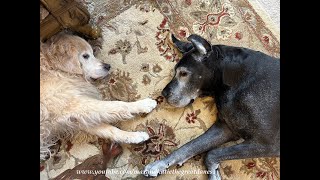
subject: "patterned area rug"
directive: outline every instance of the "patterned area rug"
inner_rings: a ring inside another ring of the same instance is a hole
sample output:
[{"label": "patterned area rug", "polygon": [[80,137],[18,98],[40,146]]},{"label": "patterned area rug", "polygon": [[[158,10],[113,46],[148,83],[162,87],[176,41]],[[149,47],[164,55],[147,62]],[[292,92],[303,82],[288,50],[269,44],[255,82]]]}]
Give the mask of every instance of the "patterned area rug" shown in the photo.
[{"label": "patterned area rug", "polygon": [[[256,11],[247,0],[119,0],[83,0],[92,16],[92,21],[97,23],[103,30],[103,42],[98,53],[97,57],[110,64],[112,68],[112,73],[108,78],[96,84],[106,100],[116,100],[131,101],[151,97],[157,100],[158,106],[154,111],[146,116],[115,125],[126,131],[147,131],[152,139],[138,145],[130,145],[122,144],[123,153],[108,164],[107,169],[121,174],[106,174],[111,180],[130,179],[144,179],[142,175],[131,173],[121,173],[121,171],[142,170],[145,165],[161,158],[193,139],[204,133],[216,120],[217,109],[212,98],[199,98],[190,106],[183,108],[174,108],[168,105],[161,95],[161,91],[173,76],[173,68],[181,56],[173,46],[170,39],[170,33],[174,33],[178,38],[185,40],[190,34],[195,33],[201,35],[215,44],[221,44],[246,47],[261,51],[272,56],[279,57],[280,51],[279,34],[274,34],[269,30]],[[40,166],[40,173],[41,179],[49,179],[57,176],[64,171],[82,163],[88,158],[101,153],[101,147],[97,138],[86,135],[80,134],[73,139],[59,144],[60,150],[56,155]],[[248,159],[225,161],[220,164],[220,172],[223,179],[241,180],[246,179],[280,179],[280,166],[279,158],[257,158],[255,159]],[[204,153],[190,159],[181,167],[172,167],[169,169],[186,170],[205,170],[203,162]],[[164,174],[155,179],[196,180],[202,180],[207,179],[207,175],[203,174],[196,175],[192,174]]]}]

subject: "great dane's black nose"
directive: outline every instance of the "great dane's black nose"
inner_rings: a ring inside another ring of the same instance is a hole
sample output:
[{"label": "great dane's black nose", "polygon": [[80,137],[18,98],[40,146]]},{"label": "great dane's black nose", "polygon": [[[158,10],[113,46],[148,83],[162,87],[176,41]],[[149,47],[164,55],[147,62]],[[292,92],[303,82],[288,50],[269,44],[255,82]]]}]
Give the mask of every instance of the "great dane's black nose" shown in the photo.
[{"label": "great dane's black nose", "polygon": [[168,94],[168,92],[164,90],[163,90],[161,94],[166,98],[167,98]]},{"label": "great dane's black nose", "polygon": [[162,92],[161,94],[167,99],[170,95],[170,89],[167,87],[165,87]]},{"label": "great dane's black nose", "polygon": [[108,64],[104,63],[103,66],[104,69],[109,70],[110,70],[111,66]]}]

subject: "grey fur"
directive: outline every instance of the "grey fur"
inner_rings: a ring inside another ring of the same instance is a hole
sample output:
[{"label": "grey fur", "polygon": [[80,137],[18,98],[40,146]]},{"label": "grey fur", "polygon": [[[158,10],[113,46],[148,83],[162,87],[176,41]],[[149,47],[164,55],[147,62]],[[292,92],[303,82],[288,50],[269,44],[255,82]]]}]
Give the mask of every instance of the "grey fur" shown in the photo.
[{"label": "grey fur", "polygon": [[[172,38],[174,42],[182,52],[184,55],[175,68],[176,74],[170,83],[163,89],[163,94],[171,105],[178,107],[186,106],[188,102],[192,103],[194,98],[201,96],[211,96],[215,98],[218,110],[218,117],[217,122],[210,127],[204,134],[184,145],[164,158],[146,166],[144,170],[144,175],[148,177],[154,177],[170,166],[178,164],[180,165],[192,157],[203,152],[207,152],[205,162],[207,169],[213,173],[209,175],[209,180],[214,180],[221,179],[218,170],[219,162],[226,160],[263,157],[280,156],[280,60],[269,56],[260,52],[244,48],[219,45],[211,46],[211,50],[204,54],[201,48],[190,48],[191,43],[179,41],[175,38]],[[202,47],[201,45],[206,46],[209,42],[197,35],[192,35],[192,44]],[[226,147],[221,145],[240,139],[245,139],[242,143]],[[182,81],[185,86],[180,86]]]}]

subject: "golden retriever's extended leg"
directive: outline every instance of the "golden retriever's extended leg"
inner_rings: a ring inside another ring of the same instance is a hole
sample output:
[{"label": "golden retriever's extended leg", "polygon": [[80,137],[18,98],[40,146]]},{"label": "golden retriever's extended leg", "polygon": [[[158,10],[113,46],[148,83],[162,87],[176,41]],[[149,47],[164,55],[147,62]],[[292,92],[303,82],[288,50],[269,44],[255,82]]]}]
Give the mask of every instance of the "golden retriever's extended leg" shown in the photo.
[{"label": "golden retriever's extended leg", "polygon": [[96,135],[102,138],[107,138],[114,141],[121,143],[139,143],[147,140],[148,138],[149,140],[149,135],[145,132],[130,132],[121,130],[116,127],[113,126],[108,124],[103,124],[90,128],[84,130],[91,134]]},{"label": "golden retriever's extended leg", "polygon": [[86,100],[81,99],[81,102],[78,103],[78,106],[73,106],[72,109],[65,110],[71,112],[71,113],[66,112],[66,114],[70,114],[70,116],[76,119],[84,125],[89,127],[93,125],[97,125],[104,122],[107,123],[111,123],[116,122],[120,120],[124,120],[133,118],[136,115],[140,113],[148,113],[152,111],[156,107],[157,103],[156,101],[149,98],[133,102],[111,101],[103,101],[92,99],[84,99]]}]

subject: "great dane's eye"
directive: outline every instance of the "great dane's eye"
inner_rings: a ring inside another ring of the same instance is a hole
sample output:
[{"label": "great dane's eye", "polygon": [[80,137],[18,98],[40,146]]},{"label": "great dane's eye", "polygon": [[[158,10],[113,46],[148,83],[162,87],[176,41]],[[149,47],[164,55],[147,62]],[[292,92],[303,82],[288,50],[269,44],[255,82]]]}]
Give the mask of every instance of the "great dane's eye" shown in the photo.
[{"label": "great dane's eye", "polygon": [[181,77],[185,77],[189,74],[188,73],[184,71],[180,71],[179,76]]},{"label": "great dane's eye", "polygon": [[83,58],[86,59],[87,59],[91,56],[88,54],[83,54]]}]

